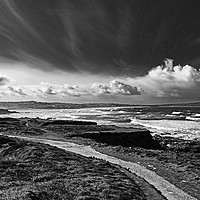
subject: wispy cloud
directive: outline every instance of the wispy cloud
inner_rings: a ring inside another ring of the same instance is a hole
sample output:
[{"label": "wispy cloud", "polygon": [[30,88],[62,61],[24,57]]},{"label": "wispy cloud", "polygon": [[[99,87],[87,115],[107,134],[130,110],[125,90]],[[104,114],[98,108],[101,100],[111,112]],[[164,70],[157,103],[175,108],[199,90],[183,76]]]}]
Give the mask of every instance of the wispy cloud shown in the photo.
[{"label": "wispy cloud", "polygon": [[84,72],[92,74],[101,74],[110,76],[125,75],[142,75],[154,65],[162,60],[165,55],[176,57],[183,63],[194,61],[195,67],[200,63],[199,54],[200,43],[199,42],[200,28],[198,19],[200,18],[200,4],[195,4],[191,1],[163,1],[157,0],[144,2],[136,0],[116,1],[100,0],[86,1],[58,0],[54,1],[18,0],[0,0],[0,6],[1,10],[0,15],[0,56],[8,61],[27,63],[35,68],[46,70],[59,69],[68,72]]}]

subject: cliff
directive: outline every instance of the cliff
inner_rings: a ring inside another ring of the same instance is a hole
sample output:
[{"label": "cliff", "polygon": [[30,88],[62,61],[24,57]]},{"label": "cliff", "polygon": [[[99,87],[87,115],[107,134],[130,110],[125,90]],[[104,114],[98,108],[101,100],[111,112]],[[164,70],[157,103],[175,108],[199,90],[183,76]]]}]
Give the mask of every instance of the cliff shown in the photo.
[{"label": "cliff", "polygon": [[117,128],[119,129],[116,129],[108,131],[103,131],[87,132],[80,134],[72,135],[71,137],[75,136],[76,137],[80,137],[92,139],[96,141],[96,142],[105,143],[109,145],[117,146],[120,145],[124,147],[140,147],[150,149],[162,149],[158,141],[154,140],[152,136],[148,130],[134,129],[123,129]]}]

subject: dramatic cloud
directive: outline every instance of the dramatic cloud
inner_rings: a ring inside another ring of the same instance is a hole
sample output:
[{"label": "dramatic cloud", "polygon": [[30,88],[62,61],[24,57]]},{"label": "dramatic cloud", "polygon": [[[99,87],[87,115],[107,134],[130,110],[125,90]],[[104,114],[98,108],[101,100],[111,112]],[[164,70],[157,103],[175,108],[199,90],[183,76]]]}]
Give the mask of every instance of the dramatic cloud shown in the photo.
[{"label": "dramatic cloud", "polygon": [[94,81],[89,80],[90,82],[84,85],[62,84],[54,84],[46,82],[42,82],[39,84],[35,84],[31,85],[25,84],[17,85],[17,83],[13,84],[12,83],[11,79],[6,76],[0,76],[1,88],[0,95],[1,97],[5,96],[14,95],[20,97],[29,98],[41,98],[59,100],[63,100],[74,99],[80,102],[83,99],[88,99],[91,101],[98,98],[105,100],[111,100],[115,98],[119,103],[122,98],[124,102],[131,102],[132,98],[135,99],[165,99],[171,100],[176,99],[182,100],[186,99],[191,100],[199,100],[200,96],[200,70],[193,67],[189,65],[179,66],[181,65],[173,65],[173,60],[169,59],[166,59],[163,64],[153,68],[147,72],[147,74],[143,76],[138,76],[134,78],[131,77],[127,78],[109,79],[112,81],[105,80],[100,83],[93,83]]},{"label": "dramatic cloud", "polygon": [[136,0],[126,0],[122,1],[112,0],[85,0],[80,1],[66,0],[0,0],[0,57],[9,62],[17,62],[26,63],[31,66],[45,70],[60,69],[69,72],[87,72],[95,74],[118,75],[122,76],[126,75],[134,76],[143,75],[154,66],[158,64],[165,57],[172,57],[183,65],[186,63],[192,64],[196,67],[200,62],[199,56],[200,48],[200,24],[198,19],[200,18],[200,7],[199,0],[188,1],[160,0],[146,0],[142,1]]},{"label": "dramatic cloud", "polygon": [[63,95],[66,96],[64,95],[70,96],[74,96],[76,97],[88,95],[89,93],[87,90],[83,89],[82,89],[78,86],[77,85],[73,86],[71,86],[67,84],[65,84],[60,90],[59,92]]},{"label": "dramatic cloud", "polygon": [[57,87],[54,87],[56,86],[49,83],[41,83],[41,85],[36,89],[37,91],[38,92],[43,95],[56,95],[57,93]]},{"label": "dramatic cloud", "polygon": [[13,79],[1,74],[0,75],[0,86],[6,85],[7,84],[13,81]]},{"label": "dramatic cloud", "polygon": [[136,87],[132,87],[132,86],[116,80],[112,80],[108,85],[95,83],[92,86],[93,91],[94,89],[94,93],[95,95],[108,94],[112,94],[119,95],[117,94],[126,95],[140,95],[141,93],[141,89]]},{"label": "dramatic cloud", "polygon": [[53,96],[57,98],[58,99],[63,99],[69,97],[80,97],[88,96],[93,97],[91,96],[106,95],[112,95],[116,96],[123,95],[127,96],[128,95],[140,95],[142,90],[141,89],[136,87],[132,87],[132,86],[116,80],[113,80],[108,83],[110,84],[105,85],[94,83],[91,87],[83,88],[76,85],[72,85],[64,84],[63,85],[57,84],[53,84],[45,82],[43,82],[38,85],[18,85],[12,86],[10,85],[4,88],[2,92],[1,96],[8,95],[12,95],[24,97],[36,97],[47,98]]},{"label": "dramatic cloud", "polygon": [[[56,96],[59,100],[59,98],[72,97],[79,97],[84,96],[90,94],[86,90],[81,88],[78,86],[71,86],[67,84],[62,85],[56,84],[46,83],[43,82],[38,85],[28,85],[18,86],[18,88],[20,88],[21,86],[21,89],[17,89],[19,94],[21,91],[21,95],[26,94],[29,96],[34,96],[38,97],[47,98],[50,96]],[[22,91],[22,87],[24,89]],[[25,90],[25,93],[23,92]],[[9,88],[10,90],[10,87]]]},{"label": "dramatic cloud", "polygon": [[18,96],[27,96],[27,94],[25,94],[19,86],[9,86],[7,87],[9,90],[10,91],[13,93],[10,93]]},{"label": "dramatic cloud", "polygon": [[173,64],[173,60],[169,59],[164,60],[164,64],[151,69],[146,76],[140,77],[134,78],[136,79],[130,78],[128,78],[128,82],[135,84],[139,86],[145,90],[148,93],[155,96],[162,97],[177,97],[191,95],[191,94],[195,95],[200,96],[200,70],[188,65],[182,66],[179,65],[175,66]]},{"label": "dramatic cloud", "polygon": [[162,87],[171,88],[181,87],[182,88],[189,88],[192,86],[194,86],[200,82],[200,71],[188,65],[183,66],[183,67],[179,65],[177,66],[173,66],[173,62],[170,60],[166,60],[164,66],[159,66],[150,70],[146,78],[147,78],[155,82],[158,86]]},{"label": "dramatic cloud", "polygon": [[74,85],[75,86],[71,86],[67,84],[62,85],[46,83],[41,83],[40,88],[38,88],[38,91],[43,93],[45,95],[57,95],[61,97],[70,96],[71,96],[77,97],[86,95],[89,93],[86,90],[82,89],[78,86]]}]

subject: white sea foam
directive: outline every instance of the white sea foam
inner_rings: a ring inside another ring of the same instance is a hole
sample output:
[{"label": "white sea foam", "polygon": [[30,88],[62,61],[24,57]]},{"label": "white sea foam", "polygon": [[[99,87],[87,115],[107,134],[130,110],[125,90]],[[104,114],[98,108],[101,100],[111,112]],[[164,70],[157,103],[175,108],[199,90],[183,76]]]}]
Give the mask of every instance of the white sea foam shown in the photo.
[{"label": "white sea foam", "polygon": [[167,114],[164,116],[169,117],[173,117],[175,116],[171,114]]},{"label": "white sea foam", "polygon": [[195,116],[193,117],[187,116],[189,117],[186,117],[187,120],[198,121],[200,121],[200,118]]},{"label": "white sea foam", "polygon": [[152,134],[164,134],[167,136],[172,135],[170,136],[177,137],[184,139],[188,139],[193,140],[191,139],[196,139],[200,140],[200,124],[195,121],[174,120],[146,120],[132,119],[131,123],[134,125],[140,125],[144,127],[145,127],[151,131],[152,131]]},{"label": "white sea foam", "polygon": [[[144,127],[150,130],[153,134],[157,134],[157,133],[166,135],[170,135],[174,137],[180,137],[186,139],[200,139],[200,112],[186,117],[187,120],[167,120],[169,119],[161,120],[148,120],[149,118],[145,120],[137,119],[133,116],[140,114],[138,110],[135,112],[133,108],[127,112],[125,112],[119,108],[93,108],[91,109],[87,108],[85,109],[50,109],[16,110],[20,113],[14,113],[7,115],[1,115],[0,117],[13,117],[17,118],[24,117],[35,118],[37,117],[46,119],[47,118],[67,120],[82,120],[86,121],[91,120],[96,121],[100,124],[116,124],[120,126]],[[130,124],[126,122],[118,124],[116,120],[127,119],[132,119]],[[166,116],[170,118],[171,116],[175,117],[177,116],[170,114],[164,113],[160,116]],[[144,117],[148,117],[150,112],[145,113],[147,114],[143,113]],[[178,115],[178,111],[171,112]]]},{"label": "white sea foam", "polygon": [[173,110],[172,115],[179,115],[183,113],[178,111],[174,111]]}]

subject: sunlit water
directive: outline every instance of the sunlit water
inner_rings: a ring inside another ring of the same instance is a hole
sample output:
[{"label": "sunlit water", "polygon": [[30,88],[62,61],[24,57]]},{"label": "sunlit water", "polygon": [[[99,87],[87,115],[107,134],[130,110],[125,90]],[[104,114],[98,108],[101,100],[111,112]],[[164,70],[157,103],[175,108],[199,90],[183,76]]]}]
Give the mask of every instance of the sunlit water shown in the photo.
[{"label": "sunlit water", "polygon": [[200,107],[165,107],[143,106],[137,106],[133,107],[123,107],[101,108],[74,109],[46,109],[16,110],[19,112],[7,115],[1,115],[1,117],[14,117],[18,118],[23,117],[37,118],[35,117],[44,118],[67,120],[76,120],[95,121],[99,124],[117,124],[118,126],[135,127],[143,127],[148,129],[154,134],[161,134],[166,136],[170,136],[177,137],[185,139],[195,139],[200,140]]}]

